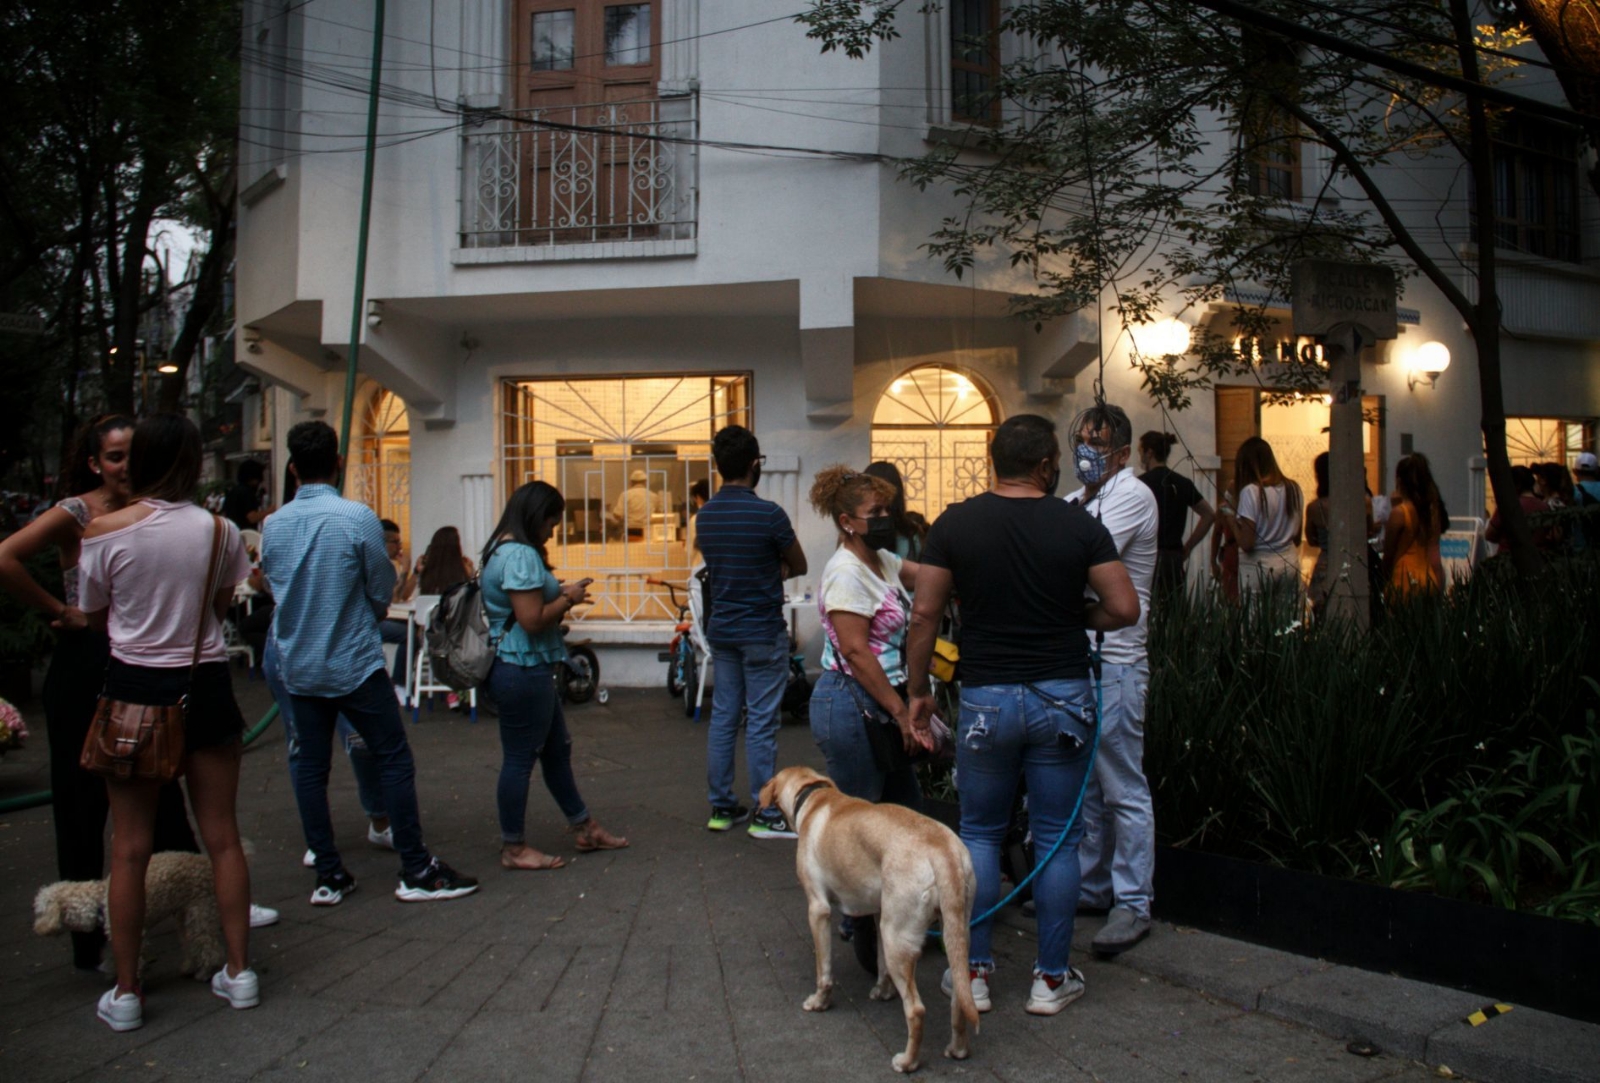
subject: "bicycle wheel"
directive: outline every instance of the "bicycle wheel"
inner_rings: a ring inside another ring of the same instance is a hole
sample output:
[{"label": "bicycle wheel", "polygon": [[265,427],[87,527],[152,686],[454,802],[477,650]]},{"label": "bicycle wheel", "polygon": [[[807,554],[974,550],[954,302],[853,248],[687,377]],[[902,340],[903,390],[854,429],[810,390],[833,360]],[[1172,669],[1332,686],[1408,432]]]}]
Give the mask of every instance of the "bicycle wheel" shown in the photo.
[{"label": "bicycle wheel", "polygon": [[[688,645],[685,637],[680,639],[675,646],[667,666],[666,686],[669,696],[676,698],[683,694],[684,686],[685,656]],[[692,648],[688,648],[688,652],[692,653]],[[692,665],[692,656],[690,661]]]},{"label": "bicycle wheel", "polygon": [[566,662],[567,673],[564,690],[567,701],[575,705],[586,703],[594,697],[599,683],[599,665],[595,654],[588,646],[569,646],[569,656]]},{"label": "bicycle wheel", "polygon": [[677,664],[681,665],[682,672],[681,685],[681,693],[685,716],[693,718],[696,712],[696,702],[699,690],[698,663],[693,647],[686,638],[683,645]]}]

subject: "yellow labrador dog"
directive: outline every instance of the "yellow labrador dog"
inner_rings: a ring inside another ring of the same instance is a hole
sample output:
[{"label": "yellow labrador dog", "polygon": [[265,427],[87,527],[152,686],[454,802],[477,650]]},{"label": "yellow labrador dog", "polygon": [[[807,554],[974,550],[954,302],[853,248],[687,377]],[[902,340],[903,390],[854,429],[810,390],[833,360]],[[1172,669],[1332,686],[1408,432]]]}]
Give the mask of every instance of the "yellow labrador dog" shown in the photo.
[{"label": "yellow labrador dog", "polygon": [[816,992],[804,1001],[805,1011],[827,1010],[833,989],[831,916],[834,905],[850,916],[878,915],[879,975],[870,995],[882,1001],[900,993],[907,1025],[907,1047],[891,1061],[897,1073],[917,1070],[925,1011],[915,983],[915,970],[931,921],[940,916],[948,956],[953,961],[952,1036],[944,1055],[958,1060],[968,1057],[968,1025],[975,1034],[980,1023],[966,964],[975,876],[969,853],[957,836],[944,825],[901,806],[874,804],[844,795],[824,776],[805,766],[781,770],[759,793],[762,807],[778,807],[798,833],[797,873],[806,895],[815,954]]}]

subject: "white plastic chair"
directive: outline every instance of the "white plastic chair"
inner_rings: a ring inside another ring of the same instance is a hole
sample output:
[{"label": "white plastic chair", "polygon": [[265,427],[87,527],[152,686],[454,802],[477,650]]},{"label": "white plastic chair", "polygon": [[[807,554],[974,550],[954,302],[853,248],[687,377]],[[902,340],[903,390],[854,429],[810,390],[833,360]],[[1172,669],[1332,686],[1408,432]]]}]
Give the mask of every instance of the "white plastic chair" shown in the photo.
[{"label": "white plastic chair", "polygon": [[707,677],[712,661],[712,652],[705,635],[704,624],[704,604],[702,582],[697,573],[704,567],[704,563],[697,563],[690,571],[687,582],[690,622],[689,636],[698,656],[698,686],[695,704],[695,722],[700,720]]},{"label": "white plastic chair", "polygon": [[[457,690],[436,680],[432,674],[430,658],[426,648],[425,631],[432,614],[440,599],[438,595],[419,595],[413,598],[414,608],[412,619],[415,626],[412,631],[416,648],[408,684],[408,699],[412,707],[414,724],[420,720],[420,702],[423,695],[429,696],[429,709],[433,709],[432,696],[437,693],[451,693]],[[477,721],[477,707],[476,688],[464,693],[469,704],[471,721]]]}]

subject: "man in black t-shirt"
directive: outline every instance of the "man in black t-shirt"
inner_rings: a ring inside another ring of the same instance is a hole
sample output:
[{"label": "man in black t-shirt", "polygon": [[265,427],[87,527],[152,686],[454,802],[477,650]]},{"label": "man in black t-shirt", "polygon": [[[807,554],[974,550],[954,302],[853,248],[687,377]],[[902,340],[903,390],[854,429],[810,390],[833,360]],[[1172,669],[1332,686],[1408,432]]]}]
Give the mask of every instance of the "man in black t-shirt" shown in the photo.
[{"label": "man in black t-shirt", "polygon": [[[1181,591],[1186,583],[1185,566],[1190,553],[1209,536],[1216,514],[1190,479],[1169,469],[1166,464],[1176,436],[1151,430],[1142,435],[1139,442],[1139,456],[1143,473],[1140,478],[1156,495],[1158,507],[1157,561],[1154,584],[1153,599],[1174,591]],[[1198,521],[1186,540],[1183,531],[1190,509],[1194,510]]]},{"label": "man in black t-shirt", "polygon": [[262,506],[261,492],[264,486],[265,470],[261,462],[247,458],[237,467],[236,483],[228,492],[224,500],[222,515],[233,522],[242,530],[258,530],[267,513]]},{"label": "man in black t-shirt", "polygon": [[[990,447],[993,482],[988,492],[951,506],[935,521],[924,544],[907,651],[913,727],[925,728],[934,709],[927,673],[940,618],[953,593],[960,598],[962,623],[957,765],[961,780],[961,836],[971,852],[978,883],[973,913],[986,913],[1000,896],[1000,853],[1019,779],[1027,777],[1030,821],[1040,858],[1063,840],[1034,882],[1040,942],[1027,1011],[1052,1016],[1083,994],[1083,975],[1068,963],[1080,878],[1076,848],[1083,824],[1073,813],[1084,785],[1096,723],[1087,630],[1109,631],[1135,623],[1140,611],[1137,595],[1108,531],[1082,508],[1054,498],[1060,479],[1060,449],[1053,422],[1036,415],[1018,415],[998,427]],[[992,918],[973,927],[968,961],[979,1011],[989,1010]],[[1085,586],[1092,588],[1098,601],[1085,599]]]}]

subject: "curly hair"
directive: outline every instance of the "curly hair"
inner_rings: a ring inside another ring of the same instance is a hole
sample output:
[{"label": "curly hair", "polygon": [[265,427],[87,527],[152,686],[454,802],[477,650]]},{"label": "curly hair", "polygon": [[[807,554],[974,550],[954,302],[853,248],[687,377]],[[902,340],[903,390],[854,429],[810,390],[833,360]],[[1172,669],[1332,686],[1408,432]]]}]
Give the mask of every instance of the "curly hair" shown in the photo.
[{"label": "curly hair", "polygon": [[840,515],[853,514],[863,501],[875,496],[891,503],[895,495],[893,487],[883,480],[860,472],[844,464],[837,464],[818,471],[808,497],[814,509],[836,527]]}]

